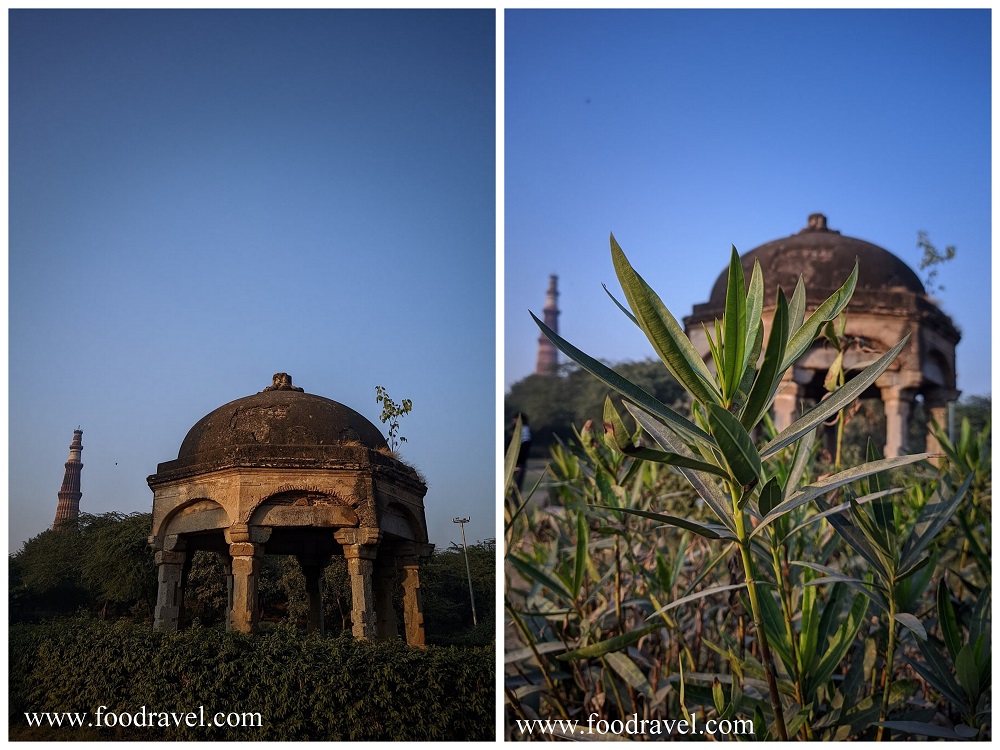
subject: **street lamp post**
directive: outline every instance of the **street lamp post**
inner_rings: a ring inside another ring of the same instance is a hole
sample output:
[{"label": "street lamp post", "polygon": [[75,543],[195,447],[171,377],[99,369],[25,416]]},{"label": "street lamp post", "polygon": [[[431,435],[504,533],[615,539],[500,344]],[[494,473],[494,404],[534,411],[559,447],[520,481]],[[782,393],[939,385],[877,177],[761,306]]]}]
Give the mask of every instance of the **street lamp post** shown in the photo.
[{"label": "street lamp post", "polygon": [[463,548],[465,553],[465,557],[472,610],[473,620],[474,627],[478,624],[477,620],[472,582],[466,540],[464,532],[464,524],[470,521],[470,518],[454,518],[453,522],[460,525],[462,533]]}]

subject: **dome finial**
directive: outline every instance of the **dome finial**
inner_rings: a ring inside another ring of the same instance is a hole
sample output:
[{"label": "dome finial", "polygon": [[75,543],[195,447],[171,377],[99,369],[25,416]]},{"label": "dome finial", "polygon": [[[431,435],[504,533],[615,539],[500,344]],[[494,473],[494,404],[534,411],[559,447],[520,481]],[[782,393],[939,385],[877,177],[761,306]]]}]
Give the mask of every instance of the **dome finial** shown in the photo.
[{"label": "dome finial", "polygon": [[274,373],[272,385],[265,388],[263,392],[278,390],[289,391],[304,392],[303,388],[292,385],[292,379],[290,375],[286,373]]},{"label": "dome finial", "polygon": [[809,215],[806,230],[809,231],[828,231],[827,223],[827,219],[825,215],[821,213],[814,213]]}]

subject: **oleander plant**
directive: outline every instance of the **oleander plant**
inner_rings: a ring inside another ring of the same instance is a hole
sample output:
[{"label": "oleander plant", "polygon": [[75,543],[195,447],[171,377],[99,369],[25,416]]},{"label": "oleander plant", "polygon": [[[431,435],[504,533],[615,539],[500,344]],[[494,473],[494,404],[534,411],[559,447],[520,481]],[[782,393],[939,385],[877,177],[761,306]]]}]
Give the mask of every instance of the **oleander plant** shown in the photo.
[{"label": "oleander plant", "polygon": [[626,301],[614,303],[647,337],[655,353],[688,395],[689,409],[668,406],[556,334],[536,317],[537,326],[559,349],[617,395],[606,400],[602,429],[584,424],[571,444],[554,447],[544,482],[553,502],[531,502],[538,485],[522,496],[512,481],[517,444],[508,449],[505,509],[505,698],[509,738],[532,739],[525,722],[552,719],[551,734],[573,736],[579,727],[623,728],[632,719],[627,739],[664,739],[642,729],[679,717],[713,727],[742,727],[743,736],[715,734],[716,739],[807,740],[990,739],[990,428],[975,436],[965,425],[956,444],[937,432],[945,455],[920,454],[883,458],[872,443],[856,466],[826,465],[817,459],[817,434],[827,422],[843,436],[844,412],[884,373],[907,344],[903,339],[852,377],[839,370],[827,377],[828,395],[779,432],[768,415],[783,374],[823,336],[837,344],[843,336],[843,316],[857,283],[857,265],[838,290],[808,315],[802,279],[788,298],[779,288],[769,327],[764,324],[764,279],[757,263],[747,281],[736,249],[732,248],[724,315],[707,334],[712,366],[706,364],[660,297],[634,269],[612,235],[610,253]]}]

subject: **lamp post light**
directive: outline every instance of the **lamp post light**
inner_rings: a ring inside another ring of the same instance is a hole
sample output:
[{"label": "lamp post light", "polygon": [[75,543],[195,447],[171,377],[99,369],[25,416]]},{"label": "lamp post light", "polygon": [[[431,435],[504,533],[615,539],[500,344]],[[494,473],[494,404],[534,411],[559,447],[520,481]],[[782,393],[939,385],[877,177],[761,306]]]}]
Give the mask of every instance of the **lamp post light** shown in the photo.
[{"label": "lamp post light", "polygon": [[462,534],[463,548],[465,553],[465,557],[472,610],[473,620],[474,627],[478,624],[477,621],[474,597],[471,576],[471,569],[469,563],[468,553],[464,531],[464,524],[470,521],[470,518],[456,518],[452,521],[460,525]]}]

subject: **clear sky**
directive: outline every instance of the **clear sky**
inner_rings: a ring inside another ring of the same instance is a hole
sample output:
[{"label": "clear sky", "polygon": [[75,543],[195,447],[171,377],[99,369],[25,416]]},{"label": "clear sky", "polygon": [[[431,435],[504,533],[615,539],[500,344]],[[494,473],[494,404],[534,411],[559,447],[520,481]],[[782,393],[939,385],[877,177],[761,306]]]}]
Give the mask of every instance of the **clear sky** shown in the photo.
[{"label": "clear sky", "polygon": [[802,230],[810,213],[825,213],[831,228],[889,249],[916,270],[922,254],[915,246],[920,229],[941,249],[955,244],[958,255],[939,270],[940,304],[964,333],[957,351],[958,386],[966,395],[990,393],[991,151],[991,21],[990,10],[932,11],[795,10],[515,11],[505,13],[505,242],[504,379],[507,386],[534,372],[539,332],[526,311],[541,314],[550,273],[559,274],[560,333],[589,354],[612,361],[640,360],[654,355],[641,332],[618,311],[600,286],[619,291],[610,259],[608,237],[612,231],[634,265],[679,319],[708,298],[712,284],[727,264],[731,244],[742,252]]},{"label": "clear sky", "polygon": [[426,511],[431,541],[443,548],[462,537],[452,517],[470,515],[469,542],[494,537],[497,436],[495,426],[495,11],[10,11],[9,23],[9,540],[12,551],[52,523],[70,440],[78,424],[83,430],[82,511],[150,511],[153,497],[145,481],[160,462],[174,459],[187,430],[202,416],[228,401],[261,391],[282,370],[307,391],[345,403],[382,428],[374,386],[383,384],[394,399],[412,398],[414,409],[401,420],[402,456],[427,477]]}]

